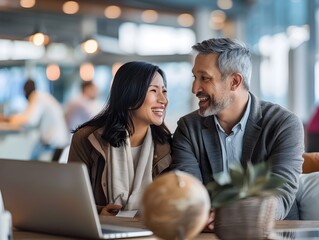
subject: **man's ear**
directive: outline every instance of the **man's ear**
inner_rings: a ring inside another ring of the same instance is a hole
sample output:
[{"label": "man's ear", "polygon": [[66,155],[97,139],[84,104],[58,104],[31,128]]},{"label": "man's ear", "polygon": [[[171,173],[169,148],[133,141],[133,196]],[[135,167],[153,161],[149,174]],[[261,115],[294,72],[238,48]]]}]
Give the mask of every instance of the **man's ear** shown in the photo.
[{"label": "man's ear", "polygon": [[238,73],[233,73],[231,76],[231,90],[233,90],[233,91],[237,89],[242,83],[243,82],[243,78],[242,74]]}]

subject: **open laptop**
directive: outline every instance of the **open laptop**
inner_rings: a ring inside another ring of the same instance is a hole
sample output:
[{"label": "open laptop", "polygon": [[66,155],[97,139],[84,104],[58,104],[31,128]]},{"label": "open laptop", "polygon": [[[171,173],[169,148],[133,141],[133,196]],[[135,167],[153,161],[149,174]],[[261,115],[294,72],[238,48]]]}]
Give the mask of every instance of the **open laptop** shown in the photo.
[{"label": "open laptop", "polygon": [[136,237],[152,235],[152,232],[146,229],[137,227],[130,227],[120,224],[120,221],[110,221],[106,224],[101,225],[99,219],[95,204],[86,166],[81,163],[75,163],[61,164],[54,162],[11,160],[0,159],[0,188],[4,203],[4,207],[11,212],[13,220],[13,226],[18,229],[67,236],[82,238],[99,239],[110,239]]}]

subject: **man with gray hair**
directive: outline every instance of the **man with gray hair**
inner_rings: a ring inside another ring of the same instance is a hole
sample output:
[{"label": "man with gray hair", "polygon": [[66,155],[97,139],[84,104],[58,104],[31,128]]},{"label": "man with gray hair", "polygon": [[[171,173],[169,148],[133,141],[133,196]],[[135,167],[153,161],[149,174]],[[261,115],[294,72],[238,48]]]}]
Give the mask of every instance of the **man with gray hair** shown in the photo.
[{"label": "man with gray hair", "polygon": [[192,46],[197,53],[192,71],[194,78],[192,89],[199,101],[199,109],[180,118],[178,125],[173,137],[172,150],[173,162],[171,168],[173,170],[178,169],[189,173],[195,176],[205,184],[213,180],[213,175],[222,172],[228,172],[230,164],[240,164],[245,167],[248,161],[254,164],[263,161],[270,161],[272,174],[277,175],[288,181],[279,189],[282,195],[277,197],[277,204],[276,219],[285,219],[294,203],[303,161],[302,155],[304,151],[304,132],[302,123],[297,116],[280,106],[272,103],[259,100],[249,89],[252,68],[250,52],[242,43],[226,38],[205,40]]}]

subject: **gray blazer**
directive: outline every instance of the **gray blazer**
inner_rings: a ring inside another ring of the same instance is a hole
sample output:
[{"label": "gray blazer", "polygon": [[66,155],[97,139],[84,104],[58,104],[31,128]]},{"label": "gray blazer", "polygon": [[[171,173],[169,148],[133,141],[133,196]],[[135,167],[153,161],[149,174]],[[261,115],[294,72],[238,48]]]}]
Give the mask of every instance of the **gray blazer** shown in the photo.
[{"label": "gray blazer", "polygon": [[[254,164],[263,161],[270,161],[272,165],[272,173],[280,176],[288,181],[280,190],[284,194],[278,199],[276,219],[284,219],[287,215],[294,202],[299,182],[299,176],[301,172],[303,160],[302,155],[304,152],[304,135],[303,124],[297,116],[278,105],[263,101],[259,101],[256,96],[250,93],[251,97],[251,109],[244,133],[242,157],[241,158],[241,163],[244,167],[249,160]],[[189,173],[195,176],[205,184],[213,180],[211,176],[223,170],[223,164],[221,147],[217,130],[215,125],[213,116],[206,117],[202,117],[195,111],[183,117],[178,121],[178,125],[173,137],[172,150],[172,155],[173,161],[170,170],[178,169]]]}]

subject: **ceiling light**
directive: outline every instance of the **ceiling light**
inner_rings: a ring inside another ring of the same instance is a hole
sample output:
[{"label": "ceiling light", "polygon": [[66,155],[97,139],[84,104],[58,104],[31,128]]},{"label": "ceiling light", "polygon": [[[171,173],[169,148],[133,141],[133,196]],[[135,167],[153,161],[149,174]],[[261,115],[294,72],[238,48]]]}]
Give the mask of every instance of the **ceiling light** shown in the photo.
[{"label": "ceiling light", "polygon": [[143,12],[141,17],[144,22],[151,23],[156,22],[158,18],[158,13],[154,10],[147,10],[143,11]]},{"label": "ceiling light", "polygon": [[48,79],[52,81],[55,81],[59,79],[60,77],[60,69],[59,65],[55,64],[49,64],[46,69],[46,74]]},{"label": "ceiling light", "polygon": [[121,13],[121,8],[117,6],[111,5],[113,6],[109,6],[105,8],[104,13],[105,17],[109,18],[110,19],[115,19],[120,17]]},{"label": "ceiling light", "polygon": [[34,7],[36,2],[34,1],[36,0],[20,0],[20,6],[24,8],[30,8]]},{"label": "ceiling light", "polygon": [[89,81],[93,80],[94,76],[94,67],[92,63],[83,63],[80,67],[80,75],[81,79],[83,79],[85,81]]},{"label": "ceiling light", "polygon": [[178,24],[181,26],[185,27],[189,27],[193,25],[194,21],[194,19],[192,15],[191,14],[183,13],[185,14],[180,14],[177,19]]},{"label": "ceiling light", "polygon": [[33,43],[36,46],[46,45],[48,44],[50,39],[49,40],[49,36],[41,32],[37,31],[29,37],[29,41]]},{"label": "ceiling light", "polygon": [[79,10],[79,4],[75,1],[68,1],[64,3],[62,9],[63,7],[63,12],[66,14],[74,14],[78,12]]},{"label": "ceiling light", "polygon": [[98,42],[94,39],[89,39],[87,40],[81,44],[81,48],[83,52],[90,54],[91,54],[95,53],[98,49],[99,45],[98,47]]},{"label": "ceiling light", "polygon": [[210,27],[213,29],[218,30],[219,30],[223,28],[225,23],[226,18],[226,14],[222,11],[220,10],[216,10],[211,13]]},{"label": "ceiling light", "polygon": [[227,10],[232,8],[233,4],[232,0],[218,0],[217,3],[217,4],[220,9]]}]

